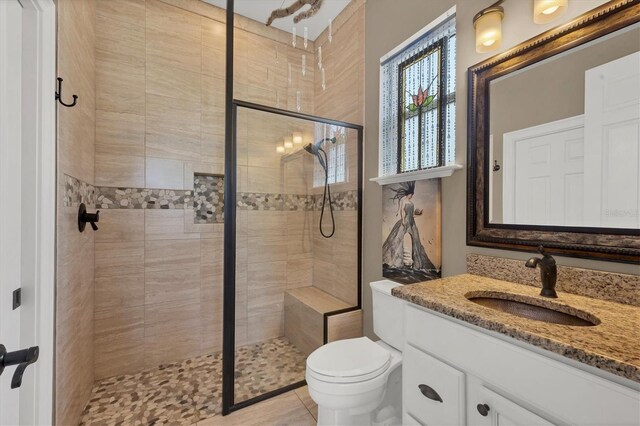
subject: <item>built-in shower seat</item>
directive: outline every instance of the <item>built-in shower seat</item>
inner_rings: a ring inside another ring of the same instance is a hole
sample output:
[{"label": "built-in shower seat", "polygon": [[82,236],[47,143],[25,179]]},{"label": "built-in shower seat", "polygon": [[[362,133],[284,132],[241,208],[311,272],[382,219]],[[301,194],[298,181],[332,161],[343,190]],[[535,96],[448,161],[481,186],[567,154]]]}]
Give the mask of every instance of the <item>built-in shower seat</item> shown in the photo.
[{"label": "built-in shower seat", "polygon": [[[285,337],[299,349],[307,355],[325,343],[325,327],[324,316],[329,313],[352,308],[352,306],[340,299],[316,287],[311,286],[293,289],[285,291],[285,316],[284,325]],[[347,338],[358,337],[362,335],[362,310],[356,309],[351,311],[329,316],[327,322],[327,342]]]}]

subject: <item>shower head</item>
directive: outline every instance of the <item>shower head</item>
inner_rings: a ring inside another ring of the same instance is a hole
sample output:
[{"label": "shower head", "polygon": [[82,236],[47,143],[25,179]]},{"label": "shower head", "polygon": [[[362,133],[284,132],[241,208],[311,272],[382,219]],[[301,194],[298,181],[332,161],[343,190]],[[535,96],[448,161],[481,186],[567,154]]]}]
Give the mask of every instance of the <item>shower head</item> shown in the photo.
[{"label": "shower head", "polygon": [[317,155],[318,149],[314,144],[310,143],[303,147],[307,152],[313,155]]},{"label": "shower head", "polygon": [[320,140],[314,144],[310,143],[304,146],[304,149],[311,154],[317,156],[322,144],[325,142],[330,142],[334,144],[336,143],[336,139],[337,138],[334,137],[330,138],[324,138]]}]

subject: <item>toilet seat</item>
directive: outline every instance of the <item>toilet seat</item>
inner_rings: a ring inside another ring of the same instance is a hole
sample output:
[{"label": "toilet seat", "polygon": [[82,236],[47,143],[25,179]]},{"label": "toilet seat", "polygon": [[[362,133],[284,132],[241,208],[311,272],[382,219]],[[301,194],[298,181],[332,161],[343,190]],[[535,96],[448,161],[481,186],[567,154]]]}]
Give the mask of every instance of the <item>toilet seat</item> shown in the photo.
[{"label": "toilet seat", "polygon": [[350,339],[332,342],[314,351],[307,359],[307,374],[320,381],[330,383],[355,383],[370,380],[381,375],[389,368],[393,356],[388,350],[365,337]]}]

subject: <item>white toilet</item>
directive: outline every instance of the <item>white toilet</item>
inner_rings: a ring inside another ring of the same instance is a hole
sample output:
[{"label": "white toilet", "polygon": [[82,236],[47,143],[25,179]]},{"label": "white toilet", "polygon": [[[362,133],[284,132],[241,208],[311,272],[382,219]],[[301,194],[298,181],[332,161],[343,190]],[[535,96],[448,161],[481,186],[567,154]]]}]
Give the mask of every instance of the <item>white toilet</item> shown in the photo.
[{"label": "white toilet", "polygon": [[308,356],[306,366],[306,379],[310,396],[318,405],[318,425],[400,425],[402,416],[401,378],[402,346],[404,341],[403,300],[391,296],[391,289],[399,284],[386,280],[372,283],[374,331],[382,340],[376,342],[364,337],[331,342],[319,348]]}]

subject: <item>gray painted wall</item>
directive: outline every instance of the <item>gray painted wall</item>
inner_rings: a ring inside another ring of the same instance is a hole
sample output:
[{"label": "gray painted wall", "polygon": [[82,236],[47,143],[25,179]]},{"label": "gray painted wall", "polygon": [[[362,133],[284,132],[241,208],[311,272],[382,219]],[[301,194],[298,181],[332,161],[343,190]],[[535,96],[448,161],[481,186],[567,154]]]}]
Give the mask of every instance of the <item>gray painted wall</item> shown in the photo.
[{"label": "gray painted wall", "polygon": [[[456,3],[452,0],[368,0],[366,4],[365,31],[365,160],[364,220],[363,227],[364,234],[363,285],[364,331],[367,336],[374,337],[371,310],[371,292],[368,283],[382,278],[381,262],[382,250],[382,189],[377,183],[368,181],[378,173],[379,58],[439,16]],[[505,2],[505,19],[503,23],[503,43],[499,50],[490,54],[476,54],[472,18],[478,11],[494,2],[494,0],[462,0],[457,6],[457,138],[456,155],[458,164],[466,164],[466,111],[467,107],[466,72],[468,67],[509,48],[540,33],[563,23],[605,2],[601,0],[582,0],[569,2],[569,10],[554,22],[546,25],[534,25],[532,17],[532,2],[522,0]],[[466,272],[466,253],[476,253],[524,260],[530,256],[526,253],[470,247],[466,247],[466,170],[461,170],[442,181],[443,275],[448,276]],[[558,257],[558,264],[576,267],[635,274],[640,274],[640,269],[636,265]]]}]

